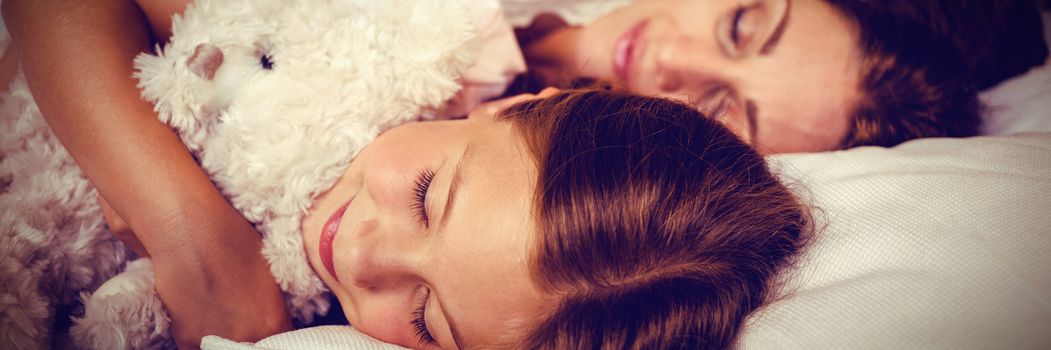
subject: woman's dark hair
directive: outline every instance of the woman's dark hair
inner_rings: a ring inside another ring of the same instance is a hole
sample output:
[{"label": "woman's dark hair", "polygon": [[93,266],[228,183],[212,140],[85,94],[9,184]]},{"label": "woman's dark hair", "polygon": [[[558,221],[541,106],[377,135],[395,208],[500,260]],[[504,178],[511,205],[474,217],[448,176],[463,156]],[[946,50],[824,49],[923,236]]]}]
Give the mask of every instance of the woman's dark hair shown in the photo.
[{"label": "woman's dark hair", "polygon": [[980,109],[977,92],[1043,63],[1048,54],[1037,4],[1032,0],[826,0],[858,24],[860,31],[859,43],[864,59],[862,70],[862,97],[855,107],[850,128],[841,148],[869,145],[892,146],[913,138],[942,136],[961,137],[975,135],[981,123]]},{"label": "woman's dark hair", "polygon": [[731,345],[748,316],[772,296],[779,273],[791,264],[811,235],[810,211],[769,169],[763,158],[726,128],[683,103],[604,90],[566,91],[553,97],[521,103],[506,110],[503,116],[513,121],[535,158],[539,171],[534,210],[538,229],[530,263],[534,280],[555,302],[553,311],[530,324],[518,346],[527,349],[687,349],[724,348]]}]

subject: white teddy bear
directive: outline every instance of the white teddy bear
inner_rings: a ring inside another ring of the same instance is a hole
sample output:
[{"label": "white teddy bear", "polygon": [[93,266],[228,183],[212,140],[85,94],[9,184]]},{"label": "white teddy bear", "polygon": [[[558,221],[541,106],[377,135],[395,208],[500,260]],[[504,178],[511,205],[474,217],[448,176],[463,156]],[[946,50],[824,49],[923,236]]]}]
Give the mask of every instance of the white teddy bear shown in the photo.
[{"label": "white teddy bear", "polygon": [[[154,103],[161,120],[173,127],[226,197],[264,236],[264,254],[296,320],[307,323],[330,308],[325,287],[309,266],[301,243],[300,222],[316,197],[334,184],[354,156],[381,131],[437,110],[460,90],[460,77],[473,62],[477,35],[464,1],[286,0],[198,0],[173,21],[173,40],[154,55],[141,55],[135,62],[144,98]],[[93,191],[41,119],[21,76],[3,101],[1,126],[5,135],[0,156],[1,203],[5,211],[0,216],[0,341],[15,344],[15,348],[45,346],[56,308],[73,304],[78,291],[90,290],[123,269],[84,300],[84,316],[77,321],[71,332],[79,346],[104,349],[171,347],[167,334],[168,318],[153,290],[152,268],[147,258],[124,265],[130,254],[105,231]]]}]

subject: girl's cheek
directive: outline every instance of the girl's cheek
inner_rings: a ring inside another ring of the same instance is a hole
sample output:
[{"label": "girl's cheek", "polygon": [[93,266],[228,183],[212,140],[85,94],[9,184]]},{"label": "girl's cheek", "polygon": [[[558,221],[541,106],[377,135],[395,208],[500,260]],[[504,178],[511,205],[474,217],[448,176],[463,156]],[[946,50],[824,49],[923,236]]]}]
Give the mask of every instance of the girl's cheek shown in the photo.
[{"label": "girl's cheek", "polygon": [[[397,317],[396,311],[389,311],[385,313],[375,313],[364,315],[359,323],[351,325],[358,330],[372,337],[382,341],[412,348],[419,348],[420,346],[410,326],[410,321],[402,317]],[[403,309],[393,305],[389,310],[398,310]],[[406,316],[409,311],[405,310]]]},{"label": "girl's cheek", "polygon": [[413,191],[416,187],[415,182],[422,170],[434,171],[441,154],[433,133],[427,133],[431,128],[414,127],[408,125],[393,129],[382,135],[365,149],[355,162],[361,167],[354,172],[361,177],[362,191],[358,195],[363,204],[368,203],[367,207],[358,207],[389,219],[412,217],[411,209],[414,201]]}]

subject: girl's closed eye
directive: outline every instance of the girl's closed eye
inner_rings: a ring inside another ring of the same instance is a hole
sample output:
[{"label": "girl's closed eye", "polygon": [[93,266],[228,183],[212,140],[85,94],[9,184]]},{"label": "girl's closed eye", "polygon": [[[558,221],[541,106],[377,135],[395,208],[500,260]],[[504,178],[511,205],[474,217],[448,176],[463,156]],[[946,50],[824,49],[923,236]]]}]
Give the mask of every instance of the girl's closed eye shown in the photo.
[{"label": "girl's closed eye", "polygon": [[419,292],[414,304],[413,313],[411,324],[420,345],[436,344],[436,341],[428,329],[426,322],[426,306],[430,296],[430,289],[423,287],[421,292]]},{"label": "girl's closed eye", "polygon": [[426,169],[422,169],[417,176],[414,182],[414,190],[413,188],[414,200],[412,206],[418,221],[425,227],[429,227],[429,218],[426,205],[427,194],[435,174],[432,170]]}]

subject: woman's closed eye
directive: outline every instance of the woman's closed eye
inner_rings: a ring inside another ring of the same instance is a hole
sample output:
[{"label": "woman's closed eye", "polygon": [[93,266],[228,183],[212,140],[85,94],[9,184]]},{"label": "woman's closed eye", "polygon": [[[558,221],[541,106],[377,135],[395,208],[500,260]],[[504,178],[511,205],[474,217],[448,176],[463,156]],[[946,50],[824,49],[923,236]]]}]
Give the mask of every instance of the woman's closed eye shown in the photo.
[{"label": "woman's closed eye", "polygon": [[418,221],[420,223],[425,227],[429,227],[429,217],[426,204],[428,191],[435,176],[435,174],[432,170],[426,169],[421,169],[414,182],[412,210],[414,211]]},{"label": "woman's closed eye", "polygon": [[747,16],[752,8],[752,6],[739,6],[734,11],[734,17],[732,23],[730,36],[734,44],[739,50],[747,45],[752,40],[755,30],[754,23],[748,20],[754,20],[754,16]]},{"label": "woman's closed eye", "polygon": [[723,51],[731,58],[739,58],[751,53],[768,53],[776,46],[787,20],[788,9],[792,3],[788,0],[766,0],[747,5],[737,6],[727,13],[717,22],[716,35]]},{"label": "woman's closed eye", "polygon": [[747,51],[751,44],[755,39],[756,33],[759,26],[759,16],[755,15],[755,10],[758,5],[749,5],[747,6],[738,6],[722,18],[717,28],[717,36],[724,52],[731,57],[738,57]]},{"label": "woman's closed eye", "polygon": [[436,341],[427,327],[426,318],[427,303],[428,303],[430,296],[430,289],[426,288],[422,288],[418,294],[414,303],[413,311],[413,315],[411,319],[411,325],[420,345],[431,345],[436,344]]}]

